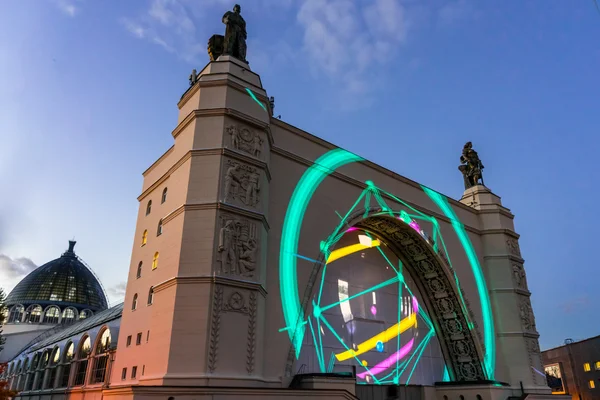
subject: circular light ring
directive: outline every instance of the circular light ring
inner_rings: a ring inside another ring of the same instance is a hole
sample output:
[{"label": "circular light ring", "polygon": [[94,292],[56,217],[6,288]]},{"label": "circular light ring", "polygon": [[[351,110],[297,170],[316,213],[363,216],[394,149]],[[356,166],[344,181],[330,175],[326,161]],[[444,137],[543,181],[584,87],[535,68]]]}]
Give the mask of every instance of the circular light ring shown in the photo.
[{"label": "circular light ring", "polygon": [[[304,320],[304,312],[299,298],[297,278],[297,262],[296,257],[302,224],[307,207],[314,193],[323,180],[338,168],[347,164],[364,160],[364,159],[343,149],[334,149],[319,157],[311,167],[307,169],[296,186],[290,200],[283,225],[280,247],[280,295],[287,331],[298,359],[305,331]],[[467,256],[475,278],[483,315],[485,351],[485,366],[484,370],[489,379],[494,379],[495,359],[495,336],[491,305],[484,277],[472,244],[463,226],[447,201],[446,197],[422,185],[423,190],[451,221],[453,227]],[[372,181],[367,181],[367,185],[373,185]]]}]

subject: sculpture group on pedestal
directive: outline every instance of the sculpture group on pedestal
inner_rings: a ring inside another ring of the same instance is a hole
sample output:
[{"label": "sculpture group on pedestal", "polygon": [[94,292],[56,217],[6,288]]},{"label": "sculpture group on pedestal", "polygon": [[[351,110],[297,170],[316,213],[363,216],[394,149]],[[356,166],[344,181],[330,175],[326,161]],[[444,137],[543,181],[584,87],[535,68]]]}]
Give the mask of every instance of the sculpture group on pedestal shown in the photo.
[{"label": "sculpture group on pedestal", "polygon": [[484,167],[479,158],[477,152],[473,150],[471,142],[467,142],[464,146],[460,159],[461,165],[457,168],[462,172],[464,180],[465,189],[468,189],[479,184],[480,179],[481,181],[481,185],[484,185],[482,173]]},{"label": "sculpture group on pedestal", "polygon": [[229,11],[224,14],[222,21],[226,26],[225,36],[216,34],[211,37],[208,42],[208,53],[211,61],[215,61],[220,55],[229,55],[247,63],[246,56],[247,47],[246,43],[247,37],[246,25],[245,21],[241,15],[241,7],[237,4],[233,7],[233,11]]}]

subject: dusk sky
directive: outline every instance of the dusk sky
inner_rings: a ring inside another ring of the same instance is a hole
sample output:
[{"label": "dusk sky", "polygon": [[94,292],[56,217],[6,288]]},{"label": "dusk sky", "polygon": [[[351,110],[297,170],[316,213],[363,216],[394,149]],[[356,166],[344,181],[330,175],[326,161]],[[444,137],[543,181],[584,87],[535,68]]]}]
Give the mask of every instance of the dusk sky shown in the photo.
[{"label": "dusk sky", "polygon": [[[566,338],[581,339],[600,334],[597,303],[600,273],[594,245],[600,219],[594,205],[599,190],[600,124],[600,13],[593,0],[430,0],[239,0],[248,29],[248,60],[253,71],[257,72],[283,120],[455,199],[463,194],[463,181],[457,166],[463,143],[472,141],[483,162],[485,183],[515,215],[542,348],[560,345]],[[122,300],[130,258],[143,171],[172,145],[179,97],[187,88],[191,68],[201,70],[208,61],[206,40],[213,34],[225,32],[220,18],[236,1],[208,0],[95,1],[91,0],[3,0],[0,8],[0,286],[8,291],[33,268],[60,256],[74,237],[77,241],[76,252],[100,277],[113,305]]]}]

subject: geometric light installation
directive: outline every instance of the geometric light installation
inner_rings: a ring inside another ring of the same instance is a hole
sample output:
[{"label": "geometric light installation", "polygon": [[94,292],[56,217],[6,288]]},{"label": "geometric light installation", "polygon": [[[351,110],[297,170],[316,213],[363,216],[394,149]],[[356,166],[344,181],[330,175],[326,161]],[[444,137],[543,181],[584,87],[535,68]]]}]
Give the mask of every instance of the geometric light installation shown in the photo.
[{"label": "geometric light installation", "polygon": [[[403,318],[398,315],[397,323],[358,344],[346,343],[337,330],[332,326],[324,312],[338,306],[348,317],[344,317],[344,322],[353,316],[348,306],[341,305],[361,296],[374,296],[370,310],[374,318],[379,311],[380,304],[375,305],[375,291],[390,285],[398,285],[398,310],[402,310],[402,290],[411,291],[404,283],[401,261],[397,264],[392,263],[381,248],[384,243],[367,233],[348,226],[348,218],[359,209],[372,210],[371,200],[375,202],[381,215],[393,216],[411,227],[437,252],[441,250],[453,270],[437,220],[434,216],[424,214],[390,193],[377,187],[371,180],[345,216],[340,215],[341,221],[316,251],[321,253],[322,266],[320,287],[315,286],[314,295],[311,300],[306,295],[302,302],[299,295],[296,271],[298,259],[311,259],[297,253],[301,227],[308,204],[319,184],[336,169],[346,164],[364,160],[358,156],[341,149],[335,149],[321,156],[303,175],[296,187],[289,203],[283,226],[280,250],[280,286],[282,307],[286,325],[282,330],[288,333],[291,343],[291,354],[299,357],[307,328],[312,338],[320,371],[329,372],[336,361],[353,360],[358,372],[357,377],[376,384],[398,383],[400,376],[408,383],[422,354],[431,338],[435,336],[434,326],[426,311],[414,304],[413,313]],[[354,295],[339,295],[338,301],[331,304],[322,304],[323,284],[328,269],[335,266],[334,262],[361,251],[363,249],[380,252],[396,276]],[[488,379],[494,379],[495,352],[494,329],[490,302],[482,272],[472,245],[462,225],[444,196],[423,186],[424,191],[450,220],[468,259],[476,282],[483,315],[485,353],[483,370]],[[344,351],[325,355],[322,337],[326,332],[336,337]],[[417,316],[427,330],[423,337],[411,339],[401,345],[401,338],[405,332],[417,324]],[[372,365],[361,357],[379,352],[395,341],[392,354]],[[460,281],[453,274],[469,329],[473,329],[460,288]],[[337,242],[350,232],[354,234],[354,244],[338,248]],[[401,205],[403,209],[397,210],[390,208],[383,198],[384,196]],[[424,232],[419,224],[423,223],[431,225],[431,236]],[[409,297],[415,302],[415,296],[410,292]],[[329,356],[328,366],[325,359]]]}]

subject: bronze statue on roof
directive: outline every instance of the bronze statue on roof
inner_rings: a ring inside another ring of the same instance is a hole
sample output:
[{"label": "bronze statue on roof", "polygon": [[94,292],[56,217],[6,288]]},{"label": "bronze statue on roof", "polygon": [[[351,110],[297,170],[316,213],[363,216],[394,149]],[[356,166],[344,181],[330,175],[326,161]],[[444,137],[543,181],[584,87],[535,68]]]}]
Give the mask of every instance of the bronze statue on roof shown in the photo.
[{"label": "bronze statue on roof", "polygon": [[[475,150],[473,150],[471,142],[467,142],[464,146],[460,160],[461,164],[458,168],[461,172],[463,174],[465,189],[468,189],[479,184],[484,185],[482,171],[484,167]],[[482,183],[479,183],[480,179]]]},{"label": "bronze statue on roof", "polygon": [[233,7],[233,11],[229,11],[224,14],[222,21],[226,26],[226,30],[224,40],[224,44],[223,55],[229,55],[238,59],[246,63],[246,52],[247,48],[246,43],[247,36],[246,27],[246,23],[240,13],[242,8],[237,4]]}]

